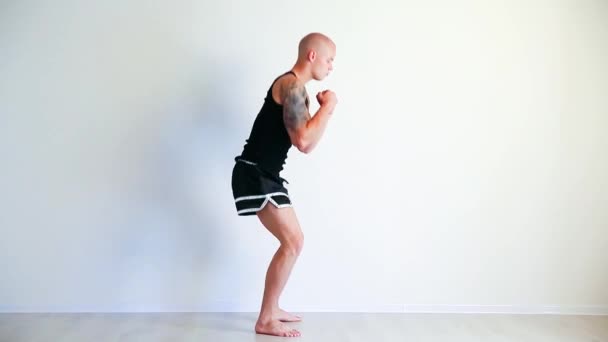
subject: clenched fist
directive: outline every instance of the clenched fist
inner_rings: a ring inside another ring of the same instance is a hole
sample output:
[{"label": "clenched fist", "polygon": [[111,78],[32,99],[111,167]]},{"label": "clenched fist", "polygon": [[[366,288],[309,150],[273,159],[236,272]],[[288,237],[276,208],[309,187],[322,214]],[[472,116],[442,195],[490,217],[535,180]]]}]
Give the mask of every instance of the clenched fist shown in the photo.
[{"label": "clenched fist", "polygon": [[334,107],[337,103],[337,99],[336,95],[333,91],[329,90],[324,90],[324,91],[317,93],[316,97],[318,102],[320,106],[329,106]]}]

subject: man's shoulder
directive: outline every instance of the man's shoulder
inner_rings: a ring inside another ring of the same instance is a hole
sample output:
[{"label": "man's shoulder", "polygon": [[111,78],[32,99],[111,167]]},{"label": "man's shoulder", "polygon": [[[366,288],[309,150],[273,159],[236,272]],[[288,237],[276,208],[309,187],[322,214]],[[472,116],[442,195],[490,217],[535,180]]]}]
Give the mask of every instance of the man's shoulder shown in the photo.
[{"label": "man's shoulder", "polygon": [[277,84],[281,87],[290,86],[290,87],[295,86],[302,86],[301,82],[299,80],[294,74],[290,73],[286,73],[281,75],[277,78],[276,83]]},{"label": "man's shoulder", "polygon": [[296,77],[293,74],[289,73],[280,76],[275,83],[274,87],[276,88],[278,94],[283,98],[291,92],[295,91],[300,92],[305,91],[304,84]]}]

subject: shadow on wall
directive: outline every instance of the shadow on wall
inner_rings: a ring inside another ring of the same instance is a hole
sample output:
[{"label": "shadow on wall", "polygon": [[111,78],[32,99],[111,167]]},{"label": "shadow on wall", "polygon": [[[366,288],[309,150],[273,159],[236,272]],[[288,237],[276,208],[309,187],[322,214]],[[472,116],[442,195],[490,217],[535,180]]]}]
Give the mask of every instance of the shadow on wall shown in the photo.
[{"label": "shadow on wall", "polygon": [[192,82],[183,87],[166,113],[161,114],[163,122],[158,125],[158,131],[146,146],[138,171],[134,202],[136,211],[127,215],[132,221],[126,224],[131,232],[122,242],[120,260],[123,270],[118,276],[121,280],[121,309],[134,310],[199,310],[209,299],[205,295],[214,294],[215,298],[230,290],[229,284],[237,282],[225,257],[234,248],[227,224],[232,216],[236,217],[230,185],[230,179],[235,156],[239,153],[244,142],[242,117],[238,102],[234,100],[235,87],[244,86],[243,73],[232,65],[204,64],[202,75],[193,76]]}]

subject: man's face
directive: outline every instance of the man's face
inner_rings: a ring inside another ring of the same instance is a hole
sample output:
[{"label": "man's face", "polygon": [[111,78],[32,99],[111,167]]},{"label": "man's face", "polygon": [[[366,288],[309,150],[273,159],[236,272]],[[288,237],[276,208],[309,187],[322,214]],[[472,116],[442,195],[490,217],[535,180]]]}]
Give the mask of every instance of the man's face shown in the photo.
[{"label": "man's face", "polygon": [[315,59],[313,63],[313,76],[315,80],[321,80],[328,76],[333,69],[333,63],[336,53],[336,49],[334,45],[329,46],[325,46],[317,51]]}]

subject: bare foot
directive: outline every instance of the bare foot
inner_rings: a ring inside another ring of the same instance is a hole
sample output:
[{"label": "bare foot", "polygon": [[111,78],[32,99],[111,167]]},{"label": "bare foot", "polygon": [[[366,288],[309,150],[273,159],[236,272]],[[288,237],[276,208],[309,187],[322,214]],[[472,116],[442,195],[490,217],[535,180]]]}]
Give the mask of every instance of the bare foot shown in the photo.
[{"label": "bare foot", "polygon": [[282,322],[299,322],[303,319],[299,316],[291,314],[281,309],[279,309],[279,311],[273,316],[277,319]]},{"label": "bare foot", "polygon": [[277,320],[272,320],[268,322],[264,323],[257,321],[255,328],[256,333],[276,336],[287,337],[299,337],[301,333],[297,330],[291,328]]}]

